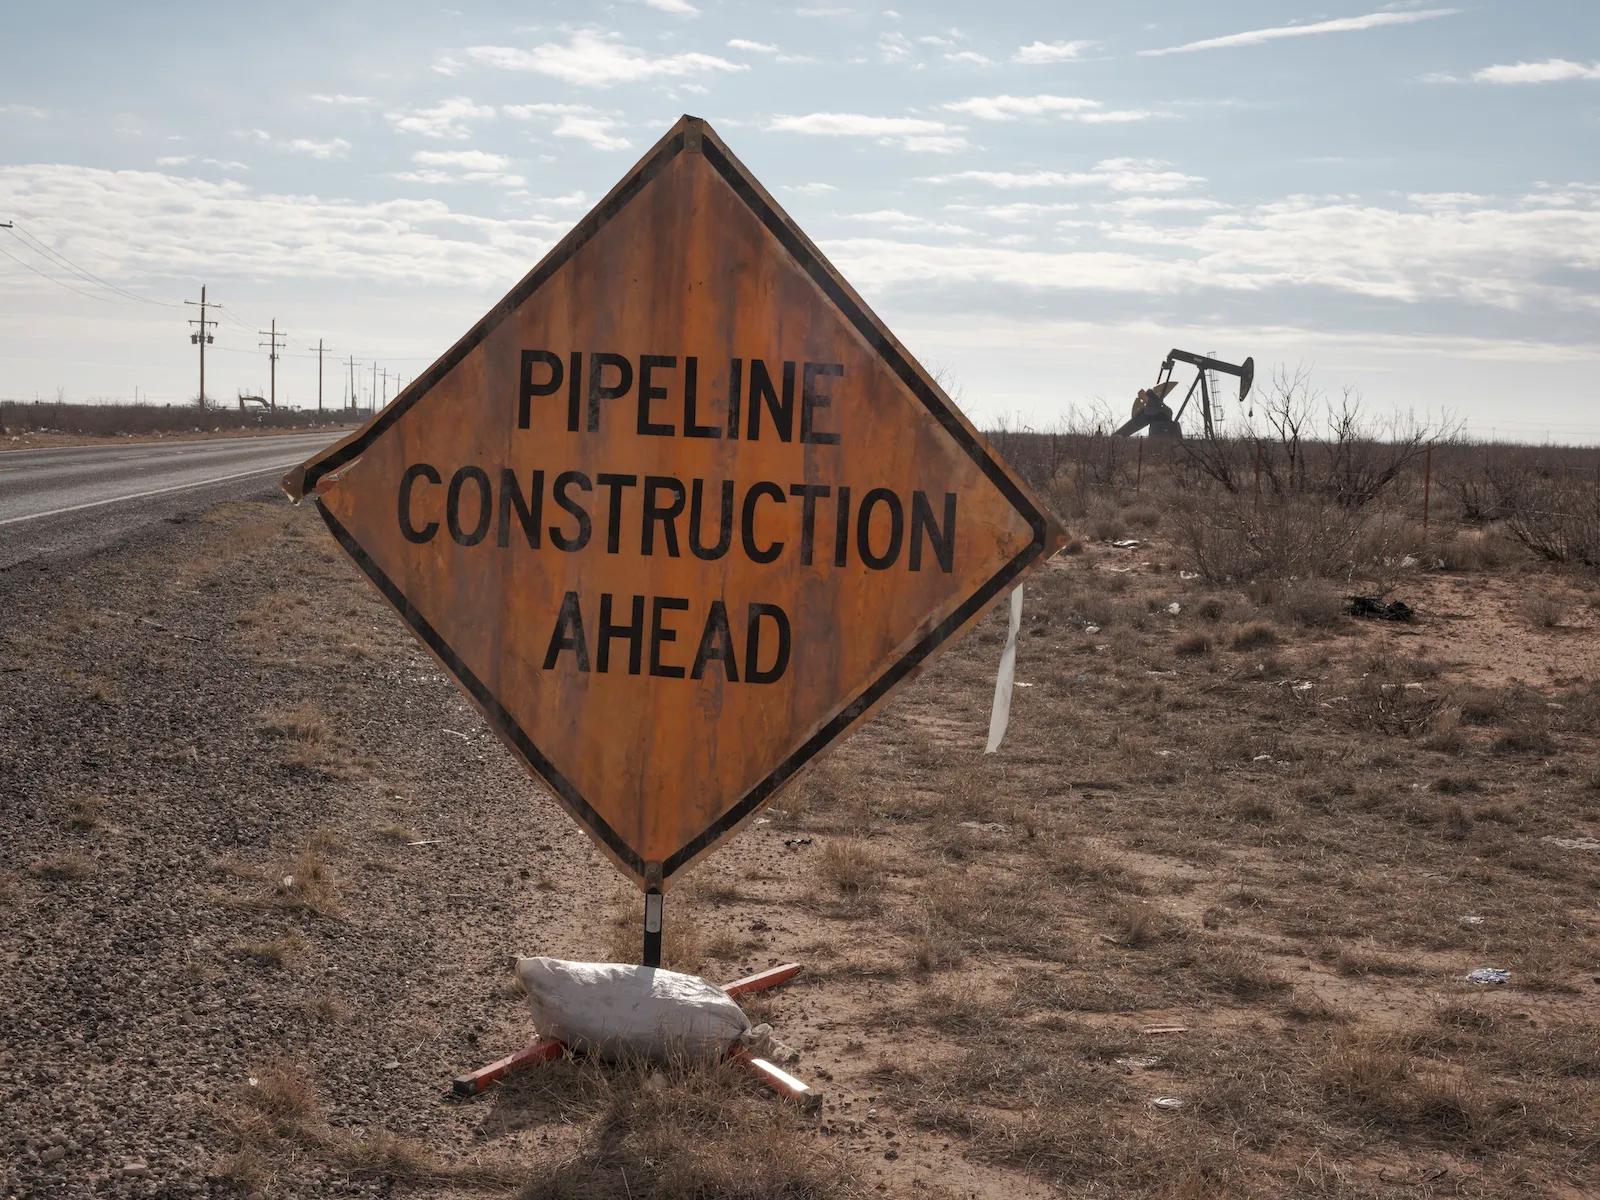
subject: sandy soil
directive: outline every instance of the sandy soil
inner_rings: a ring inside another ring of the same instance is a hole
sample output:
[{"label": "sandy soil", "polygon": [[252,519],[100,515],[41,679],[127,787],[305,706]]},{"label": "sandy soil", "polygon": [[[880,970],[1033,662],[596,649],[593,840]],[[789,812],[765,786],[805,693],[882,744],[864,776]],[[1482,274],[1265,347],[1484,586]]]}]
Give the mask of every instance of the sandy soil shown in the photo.
[{"label": "sandy soil", "polygon": [[[783,1112],[736,1074],[664,1079],[561,1063],[465,1104],[446,1099],[450,1076],[522,1045],[530,1030],[508,970],[515,951],[589,958],[634,955],[639,903],[571,822],[540,794],[306,511],[262,500],[159,529],[119,552],[0,578],[0,1057],[0,1196],[1054,1196],[1580,1196],[1596,1194],[1600,1066],[1596,950],[1600,820],[1600,649],[1591,582],[1527,565],[1490,577],[1418,572],[1400,592],[1422,611],[1416,626],[1370,624],[1186,580],[1160,541],[1129,552],[1101,546],[1056,561],[1029,586],[1012,731],[1000,756],[980,755],[1003,626],[992,617],[668,899],[669,962],[722,980],[793,957],[808,973],[754,1006],[800,1054],[793,1069],[828,1095],[815,1120]],[[1566,598],[1555,628],[1531,625],[1517,603],[1531,589]],[[1466,981],[1482,965],[1509,969],[1504,986]]]}]

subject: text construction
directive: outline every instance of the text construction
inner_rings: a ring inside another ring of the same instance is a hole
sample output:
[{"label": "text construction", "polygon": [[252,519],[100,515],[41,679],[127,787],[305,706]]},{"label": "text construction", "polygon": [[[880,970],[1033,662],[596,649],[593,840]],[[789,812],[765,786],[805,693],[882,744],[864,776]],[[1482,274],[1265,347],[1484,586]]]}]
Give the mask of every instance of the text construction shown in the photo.
[{"label": "text construction", "polygon": [[[955,568],[958,494],[826,481],[826,451],[807,451],[804,480],[528,467],[509,462],[408,462],[398,479],[394,512],[401,536],[416,546],[443,539],[478,553],[600,554],[715,562],[734,556],[756,567],[952,573]],[[850,385],[841,363],[731,358],[714,373],[727,382],[714,396],[701,392],[700,380],[714,375],[692,356],[528,348],[521,353],[512,445],[542,430],[617,440],[675,438],[839,447],[848,434],[833,421],[837,391]],[[700,680],[717,671],[730,683],[767,684],[781,679],[788,666],[792,623],[783,605],[764,599],[736,605],[723,596],[692,604],[687,597],[571,592],[554,615],[542,668]],[[682,661],[672,656],[674,641],[683,645]]]}]

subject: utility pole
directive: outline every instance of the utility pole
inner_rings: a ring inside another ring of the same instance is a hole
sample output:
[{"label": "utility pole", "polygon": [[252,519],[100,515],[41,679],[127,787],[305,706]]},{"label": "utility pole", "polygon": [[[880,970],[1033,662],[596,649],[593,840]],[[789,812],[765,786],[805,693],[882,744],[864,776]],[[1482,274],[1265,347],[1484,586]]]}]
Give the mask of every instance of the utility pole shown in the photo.
[{"label": "utility pole", "polygon": [[383,379],[382,396],[384,404],[387,405],[388,393],[388,384],[387,380],[388,372],[386,367],[382,372]]},{"label": "utility pole", "polygon": [[323,358],[324,350],[323,339],[319,338],[318,351],[318,407],[319,419],[323,411]]},{"label": "utility pole", "polygon": [[205,348],[207,344],[214,342],[214,336],[209,331],[208,326],[215,326],[218,322],[206,318],[207,307],[220,308],[219,304],[208,304],[206,286],[202,285],[200,301],[183,301],[188,305],[199,305],[199,320],[190,319],[186,323],[197,326],[197,331],[191,334],[191,342],[199,346],[199,406],[203,411],[206,407],[205,372]]},{"label": "utility pole", "polygon": [[377,406],[377,386],[378,366],[375,359],[373,363],[372,384],[369,396],[371,407],[371,411],[375,413]]},{"label": "utility pole", "polygon": [[269,331],[257,331],[262,336],[269,337],[270,341],[258,345],[269,348],[270,376],[269,406],[272,412],[276,412],[275,393],[275,368],[279,350],[281,346],[280,337],[286,341],[287,334],[280,335],[276,330],[275,318],[270,322],[271,327]]},{"label": "utility pole", "polygon": [[347,408],[353,411],[355,407],[355,387],[354,364],[353,353],[349,359],[349,392],[347,400]]}]

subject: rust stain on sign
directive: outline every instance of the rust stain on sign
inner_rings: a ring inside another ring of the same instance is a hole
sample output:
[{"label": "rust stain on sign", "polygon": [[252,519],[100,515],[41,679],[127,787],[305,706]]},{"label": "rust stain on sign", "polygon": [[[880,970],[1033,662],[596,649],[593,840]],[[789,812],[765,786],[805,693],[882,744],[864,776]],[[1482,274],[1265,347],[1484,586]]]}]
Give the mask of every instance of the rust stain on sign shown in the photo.
[{"label": "rust stain on sign", "polygon": [[686,116],[492,312],[369,424],[286,477],[291,497],[313,494],[332,533],[470,696],[503,739],[627,874],[642,885],[653,863],[665,881],[734,832],[813,756],[841,736],[1060,542],[1056,525],[941,391],[703,121]]}]

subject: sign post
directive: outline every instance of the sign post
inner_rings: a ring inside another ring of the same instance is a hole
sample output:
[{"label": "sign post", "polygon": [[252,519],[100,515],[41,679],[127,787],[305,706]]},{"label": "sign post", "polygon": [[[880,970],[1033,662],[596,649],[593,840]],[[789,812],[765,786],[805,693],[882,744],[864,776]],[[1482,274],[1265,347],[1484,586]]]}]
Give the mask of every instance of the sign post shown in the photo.
[{"label": "sign post", "polygon": [[646,898],[644,960],[659,964],[663,896],[692,864],[738,831],[813,759],[855,727],[1062,542],[1058,525],[927,374],[703,120],[685,116],[501,302],[367,425],[292,471],[283,483],[291,498],[312,497],[333,536],[475,704],[499,737]]}]

